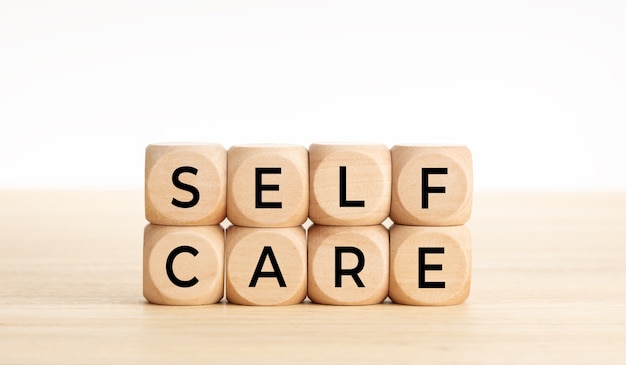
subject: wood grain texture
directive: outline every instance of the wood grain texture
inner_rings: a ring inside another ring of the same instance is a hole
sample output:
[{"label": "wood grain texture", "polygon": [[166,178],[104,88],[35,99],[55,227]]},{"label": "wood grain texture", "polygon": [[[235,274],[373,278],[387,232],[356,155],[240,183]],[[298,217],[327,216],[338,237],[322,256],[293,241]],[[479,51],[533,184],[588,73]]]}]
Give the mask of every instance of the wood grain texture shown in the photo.
[{"label": "wood grain texture", "polygon": [[22,364],[182,363],[186,364],[229,363],[315,364],[330,363],[531,364],[626,364],[626,264],[626,193],[572,193],[564,194],[512,193],[475,193],[472,218],[469,222],[473,244],[472,292],[462,305],[443,307],[421,307],[392,304],[346,307],[305,304],[283,307],[254,307],[225,304],[191,307],[149,305],[142,295],[142,238],[144,225],[142,192],[1,191],[0,196],[0,364]]}]

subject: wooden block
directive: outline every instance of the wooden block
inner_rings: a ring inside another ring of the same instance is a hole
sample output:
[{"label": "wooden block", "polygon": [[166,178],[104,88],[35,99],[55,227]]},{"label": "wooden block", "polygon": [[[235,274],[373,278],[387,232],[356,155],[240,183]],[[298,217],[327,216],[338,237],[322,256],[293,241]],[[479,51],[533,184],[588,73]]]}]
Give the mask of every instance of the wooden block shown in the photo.
[{"label": "wooden block", "polygon": [[226,292],[227,300],[232,303],[246,305],[288,305],[301,303],[306,297],[307,280],[306,273],[307,268],[306,235],[304,228],[300,226],[283,228],[257,228],[230,226],[226,231]]},{"label": "wooden block", "polygon": [[227,201],[227,214],[229,221],[235,225],[251,227],[292,227],[301,225],[307,220],[309,200],[308,165],[308,152],[305,147],[294,145],[239,145],[231,147],[228,151],[228,178]]},{"label": "wooden block", "polygon": [[390,218],[396,223],[406,225],[440,226],[461,225],[466,223],[471,216],[473,188],[472,167],[472,158],[469,149],[464,146],[436,146],[396,145],[391,148],[393,178],[392,183],[392,193]]},{"label": "wooden block", "polygon": [[337,305],[363,305],[380,303],[386,299],[388,293],[389,273],[389,238],[388,231],[383,225],[363,226],[326,226],[313,224],[308,230],[308,296],[314,303]]},{"label": "wooden block", "polygon": [[224,230],[220,225],[208,226],[179,227],[175,226],[163,226],[148,224],[144,230],[143,273],[143,290],[144,296],[150,303],[169,305],[197,305],[212,304],[218,302],[222,299],[224,291]]},{"label": "wooden block", "polygon": [[396,303],[412,305],[453,305],[462,303],[469,297],[471,278],[471,242],[470,231],[465,225],[444,227],[430,227],[408,226],[393,224],[390,229],[390,273],[389,296]]},{"label": "wooden block", "polygon": [[218,225],[226,216],[226,170],[227,156],[225,148],[218,144],[200,144],[151,144],[146,149],[145,172],[145,214],[148,221],[155,224],[170,225]]},{"label": "wooden block", "polygon": [[391,189],[391,163],[390,150],[383,144],[313,144],[309,146],[310,170],[310,195],[309,218],[315,223],[325,225],[374,225],[382,223],[388,216],[390,211]]}]

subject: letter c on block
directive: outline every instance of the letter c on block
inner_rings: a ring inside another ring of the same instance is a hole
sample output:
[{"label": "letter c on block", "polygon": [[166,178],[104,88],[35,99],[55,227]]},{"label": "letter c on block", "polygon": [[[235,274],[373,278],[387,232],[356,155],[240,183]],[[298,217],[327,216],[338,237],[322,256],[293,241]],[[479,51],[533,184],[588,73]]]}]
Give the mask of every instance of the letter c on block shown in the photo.
[{"label": "letter c on block", "polygon": [[190,246],[180,246],[176,248],[168,255],[166,263],[166,270],[168,277],[172,283],[179,287],[187,288],[193,286],[197,284],[199,280],[195,276],[189,280],[181,280],[174,274],[173,269],[173,264],[174,260],[179,254],[184,253],[190,253],[195,257],[199,252],[194,248]]}]

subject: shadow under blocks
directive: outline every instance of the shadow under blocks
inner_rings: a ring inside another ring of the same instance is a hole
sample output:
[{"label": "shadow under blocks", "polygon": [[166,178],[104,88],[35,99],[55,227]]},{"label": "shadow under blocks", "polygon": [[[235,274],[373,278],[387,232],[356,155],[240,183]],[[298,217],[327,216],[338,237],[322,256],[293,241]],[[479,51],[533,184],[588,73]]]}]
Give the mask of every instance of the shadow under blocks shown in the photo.
[{"label": "shadow under blocks", "polygon": [[[438,306],[461,304],[469,297],[471,278],[471,236],[466,224],[471,217],[473,188],[471,151],[465,146],[394,145],[391,149],[381,144],[312,144],[308,146],[276,144],[234,145],[227,150],[218,143],[148,144],[145,153],[145,215],[148,222],[144,230],[143,269],[143,294],[150,303],[169,305],[205,305],[219,302],[225,297],[229,303],[245,305],[289,305],[301,303],[308,297],[313,303],[333,305],[368,305],[381,303],[388,298],[398,304]],[[389,218],[392,223],[389,228],[382,223]]]}]

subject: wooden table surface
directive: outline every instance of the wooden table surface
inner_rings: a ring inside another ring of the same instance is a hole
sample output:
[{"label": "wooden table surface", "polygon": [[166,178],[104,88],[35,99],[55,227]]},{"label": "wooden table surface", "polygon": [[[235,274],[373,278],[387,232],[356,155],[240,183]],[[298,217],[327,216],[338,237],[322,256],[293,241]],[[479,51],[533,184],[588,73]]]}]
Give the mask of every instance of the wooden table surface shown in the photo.
[{"label": "wooden table surface", "polygon": [[549,364],[626,364],[626,193],[476,193],[470,227],[473,237],[473,279],[470,297],[463,305],[447,307],[415,307],[389,304],[359,307],[338,307],[306,304],[284,307],[247,307],[224,303],[197,307],[170,307],[147,304],[142,295],[142,233],[144,225],[142,192],[59,191],[55,192],[1,191],[0,202],[0,364],[225,363],[316,363],[400,364],[404,363]]}]

